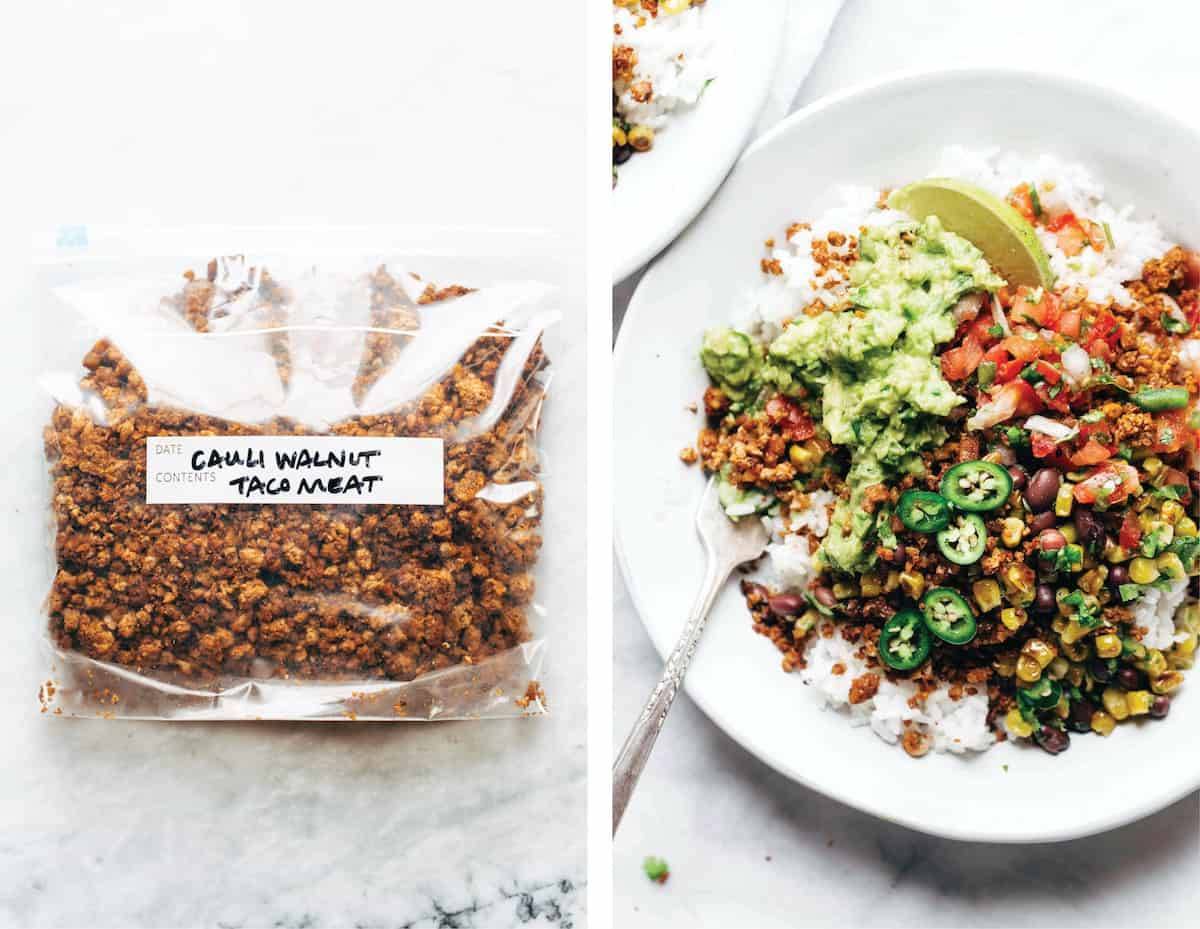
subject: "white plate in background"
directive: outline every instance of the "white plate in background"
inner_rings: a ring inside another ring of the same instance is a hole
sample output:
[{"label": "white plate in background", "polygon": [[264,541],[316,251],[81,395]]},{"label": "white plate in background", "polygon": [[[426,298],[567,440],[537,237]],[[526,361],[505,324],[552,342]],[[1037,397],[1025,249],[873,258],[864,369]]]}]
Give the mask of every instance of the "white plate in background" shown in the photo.
[{"label": "white plate in background", "polygon": [[645,265],[687,225],[713,194],[741,152],[766,99],[782,47],[786,16],[785,0],[708,0],[701,12],[713,41],[710,57],[714,79],[696,105],[676,109],[658,132],[650,152],[636,154],[619,168],[619,182],[613,192],[613,241],[614,282],[618,282]]},{"label": "white plate in background", "polygon": [[[1047,151],[1086,164],[1105,186],[1109,202],[1157,218],[1169,238],[1200,247],[1200,138],[1192,130],[1130,98],[1064,78],[1002,70],[967,69],[905,75],[825,99],[793,115],[750,146],[707,209],[643,277],[621,328],[615,355],[615,513],[618,554],[631,595],[655,647],[665,657],[674,643],[703,574],[702,552],[692,523],[703,482],[699,468],[681,465],[678,450],[694,442],[703,416],[688,411],[708,383],[697,357],[703,329],[730,322],[736,296],[757,284],[764,240],[834,204],[834,186],[844,183],[896,186],[927,174],[940,148],[955,143],[1036,153]],[[1121,725],[1112,737],[1074,736],[1069,751],[1055,758],[1032,746],[1002,744],[980,755],[931,755],[917,761],[822,706],[817,694],[780,669],[780,654],[766,638],[755,634],[736,584],[729,584],[718,599],[687,679],[687,692],[713,721],[760,759],[803,784],[867,812],[923,831],[955,838],[999,842],[1058,841],[1109,829],[1163,808],[1200,786],[1200,671],[1191,673],[1166,720]]]}]

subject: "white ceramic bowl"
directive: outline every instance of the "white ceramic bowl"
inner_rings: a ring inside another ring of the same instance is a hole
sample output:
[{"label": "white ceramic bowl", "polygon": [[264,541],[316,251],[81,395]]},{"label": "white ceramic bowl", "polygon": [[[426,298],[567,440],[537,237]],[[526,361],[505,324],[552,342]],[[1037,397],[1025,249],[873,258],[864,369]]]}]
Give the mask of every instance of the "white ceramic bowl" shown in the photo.
[{"label": "white ceramic bowl", "polygon": [[[729,321],[734,297],[757,282],[763,240],[831,205],[832,188],[840,182],[894,186],[927,173],[938,149],[952,143],[1036,152],[1049,151],[1088,164],[1104,183],[1111,203],[1135,203],[1139,214],[1156,216],[1170,237],[1200,246],[1200,139],[1191,130],[1136,101],[1067,79],[1026,73],[971,69],[907,75],[831,97],[795,114],[749,148],[702,215],[644,277],[629,307],[616,349],[616,529],[620,560],[633,600],[659,653],[669,652],[701,577],[703,560],[691,519],[703,484],[698,468],[681,465],[676,453],[694,440],[702,417],[686,410],[708,384],[696,356],[703,329]],[[1061,840],[1101,831],[1149,814],[1200,787],[1200,673],[1176,697],[1169,720],[1122,725],[1111,738],[1077,737],[1057,759],[1033,747],[1004,744],[972,757],[932,755],[918,761],[822,707],[816,694],[779,668],[780,656],[770,642],[754,633],[739,593],[731,583],[719,597],[687,680],[687,692],[716,723],[757,757],[803,784],[875,815],[930,833],[971,840],[1018,842]]]},{"label": "white ceramic bowl", "polygon": [[765,101],[781,48],[786,14],[784,0],[712,0],[702,12],[713,40],[711,57],[715,79],[695,106],[676,110],[648,153],[636,155],[619,168],[619,181],[612,193],[614,241],[612,247],[614,282],[618,282],[642,267],[673,239],[704,206],[739,155]]}]

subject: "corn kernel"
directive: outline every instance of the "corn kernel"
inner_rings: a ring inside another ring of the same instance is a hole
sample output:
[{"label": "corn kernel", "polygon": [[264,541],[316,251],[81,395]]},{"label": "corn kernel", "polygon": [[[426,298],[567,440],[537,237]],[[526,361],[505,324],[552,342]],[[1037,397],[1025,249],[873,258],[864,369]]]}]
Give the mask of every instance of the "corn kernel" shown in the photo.
[{"label": "corn kernel", "polygon": [[1079,587],[1085,592],[1094,596],[1098,594],[1107,579],[1108,571],[1106,567],[1101,566],[1093,568],[1082,575],[1078,582]]},{"label": "corn kernel", "polygon": [[814,627],[820,618],[820,614],[814,609],[810,608],[803,614],[797,618],[793,626],[793,637],[797,640],[804,639]]},{"label": "corn kernel", "polygon": [[1038,661],[1029,655],[1023,654],[1018,657],[1016,667],[1016,674],[1019,679],[1027,683],[1035,683],[1041,678],[1042,668]]},{"label": "corn kernel", "polygon": [[975,582],[972,586],[974,598],[981,612],[985,613],[999,606],[1001,602],[1001,595],[998,583],[992,579],[984,579]]},{"label": "corn kernel", "polygon": [[1104,560],[1112,564],[1128,561],[1131,556],[1131,552],[1116,544],[1110,542],[1106,547],[1103,555]]},{"label": "corn kernel", "polygon": [[622,146],[627,144],[627,137],[625,131],[619,126],[614,123],[612,130],[612,146]]},{"label": "corn kernel", "polygon": [[1026,738],[1032,736],[1033,730],[1033,726],[1023,718],[1019,710],[1014,708],[1006,713],[1004,720],[1005,726],[1008,732],[1015,737]]},{"label": "corn kernel", "polygon": [[1164,519],[1174,526],[1186,515],[1185,508],[1177,501],[1169,500],[1162,503],[1161,513]]},{"label": "corn kernel", "polygon": [[1047,667],[1057,655],[1057,649],[1040,638],[1032,638],[1025,642],[1021,650],[1021,654],[1030,656],[1037,661],[1039,668],[1043,669]]},{"label": "corn kernel", "polygon": [[1143,469],[1148,475],[1153,476],[1162,470],[1163,462],[1157,457],[1152,456],[1143,460],[1141,464]]},{"label": "corn kernel", "polygon": [[854,583],[838,581],[833,585],[832,590],[837,599],[848,599],[858,595],[858,585]]},{"label": "corn kernel", "polygon": [[1001,542],[1008,548],[1015,548],[1020,545],[1025,527],[1024,523],[1021,519],[1014,517],[1007,517],[1002,522]]},{"label": "corn kernel", "polygon": [[1177,671],[1167,671],[1157,677],[1151,679],[1151,689],[1154,694],[1162,695],[1171,693],[1180,687],[1183,682],[1183,675]]},{"label": "corn kernel", "polygon": [[900,572],[896,571],[889,571],[884,584],[884,590],[886,593],[890,593],[894,591],[899,587],[900,581]]},{"label": "corn kernel", "polygon": [[860,588],[861,596],[869,598],[879,596],[883,590],[883,586],[881,578],[876,573],[867,573],[860,576]]},{"label": "corn kernel", "polygon": [[1084,628],[1076,620],[1070,620],[1064,629],[1060,634],[1061,641],[1065,644],[1074,644],[1085,638],[1088,634],[1089,630]]},{"label": "corn kernel", "polygon": [[642,152],[649,150],[652,146],[654,138],[654,131],[651,127],[642,125],[637,125],[630,128],[627,134],[627,140],[629,145],[637,151]]},{"label": "corn kernel", "polygon": [[1053,680],[1062,680],[1066,675],[1071,667],[1070,663],[1066,658],[1059,656],[1054,659],[1046,669],[1046,673],[1049,678]]},{"label": "corn kernel", "polygon": [[1093,714],[1091,721],[1091,730],[1102,736],[1107,736],[1111,734],[1115,728],[1116,720],[1108,712],[1098,711]]},{"label": "corn kernel", "polygon": [[1172,551],[1158,556],[1154,563],[1157,569],[1163,577],[1173,580],[1183,578],[1186,573],[1180,557]]},{"label": "corn kernel", "polygon": [[1057,516],[1064,517],[1071,515],[1074,497],[1073,494],[1073,485],[1064,482],[1060,487],[1056,496],[1054,506],[1054,511]]},{"label": "corn kernel", "polygon": [[817,454],[812,450],[802,445],[792,444],[788,451],[788,457],[791,464],[799,471],[803,473],[809,472],[817,462],[818,458]]},{"label": "corn kernel", "polygon": [[1096,655],[1101,658],[1114,658],[1120,656],[1122,649],[1122,644],[1121,639],[1118,635],[1111,633],[1106,633],[1095,637],[1094,644]]},{"label": "corn kernel", "polygon": [[1130,716],[1148,715],[1153,701],[1153,696],[1149,691],[1143,690],[1127,692],[1125,699]]},{"label": "corn kernel", "polygon": [[1054,712],[1057,717],[1066,720],[1070,715],[1070,702],[1068,697],[1064,694],[1054,708]]},{"label": "corn kernel", "polygon": [[909,597],[915,600],[919,600],[924,592],[925,586],[925,580],[923,576],[919,574],[907,572],[903,572],[900,576],[900,586]]},{"label": "corn kernel", "polygon": [[1136,557],[1130,562],[1129,571],[1131,580],[1139,584],[1150,584],[1159,577],[1159,571],[1154,561],[1148,558]]},{"label": "corn kernel", "polygon": [[1003,625],[1008,629],[1015,632],[1023,626],[1027,621],[1027,614],[1025,610],[1021,608],[1014,608],[1010,607],[1002,610],[1000,614],[1000,618]]},{"label": "corn kernel", "polygon": [[1057,527],[1068,543],[1078,543],[1078,532],[1076,528],[1073,524],[1068,523]]},{"label": "corn kernel", "polygon": [[1107,712],[1115,719],[1119,721],[1128,718],[1130,711],[1123,691],[1113,687],[1105,688],[1102,697],[1102,702]]},{"label": "corn kernel", "polygon": [[1090,649],[1086,639],[1070,642],[1062,641],[1060,636],[1061,653],[1072,662],[1082,662],[1091,656]]},{"label": "corn kernel", "polygon": [[1196,537],[1199,533],[1195,521],[1187,516],[1183,516],[1175,525],[1175,535],[1178,537]]},{"label": "corn kernel", "polygon": [[1152,679],[1161,675],[1168,670],[1168,664],[1162,652],[1156,649],[1149,649],[1143,659],[1137,663],[1137,667],[1144,672]]},{"label": "corn kernel", "polygon": [[1032,568],[1024,564],[1013,563],[1007,566],[1002,576],[1003,581],[1010,600],[1020,606],[1026,606],[1033,602],[1036,596],[1036,575]]}]

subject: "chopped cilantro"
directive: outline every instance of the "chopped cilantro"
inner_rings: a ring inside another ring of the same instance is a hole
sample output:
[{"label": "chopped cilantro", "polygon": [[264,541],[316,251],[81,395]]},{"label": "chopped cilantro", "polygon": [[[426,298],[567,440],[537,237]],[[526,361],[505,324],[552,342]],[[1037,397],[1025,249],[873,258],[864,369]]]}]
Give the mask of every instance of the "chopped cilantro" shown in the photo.
[{"label": "chopped cilantro", "polygon": [[653,856],[648,856],[643,863],[643,870],[649,880],[662,884],[666,882],[670,874],[668,865],[665,859]]},{"label": "chopped cilantro", "polygon": [[1058,396],[1063,389],[1063,383],[1059,382],[1051,386],[1048,391],[1048,397],[1052,399]]},{"label": "chopped cilantro", "polygon": [[1031,203],[1035,217],[1041,218],[1043,212],[1039,195],[1035,184],[1031,183],[1029,185]]},{"label": "chopped cilantro", "polygon": [[1092,599],[1089,603],[1089,598],[1080,590],[1076,589],[1062,598],[1062,603],[1076,608],[1075,612],[1071,618],[1085,629],[1092,629],[1100,626],[1100,610],[1098,604]]},{"label": "chopped cilantro", "polygon": [[1117,457],[1121,458],[1126,461],[1130,461],[1132,458],[1132,449],[1127,443],[1121,443],[1118,448]]},{"label": "chopped cilantro", "polygon": [[1019,427],[1015,426],[1004,427],[1005,437],[1009,445],[1014,448],[1023,447],[1029,445],[1029,439],[1027,433]]},{"label": "chopped cilantro", "polygon": [[1141,595],[1141,585],[1134,583],[1127,583],[1118,586],[1118,592],[1122,603],[1129,602],[1138,599]]},{"label": "chopped cilantro", "polygon": [[1140,547],[1141,554],[1145,557],[1150,558],[1156,557],[1164,547],[1160,530],[1156,529],[1142,536]]},{"label": "chopped cilantro", "polygon": [[1029,364],[1020,373],[1021,378],[1032,385],[1036,385],[1045,379],[1034,364]]},{"label": "chopped cilantro", "polygon": [[1091,410],[1080,417],[1080,421],[1086,423],[1090,424],[1098,422],[1104,419],[1104,414],[1099,410]]},{"label": "chopped cilantro", "polygon": [[987,331],[990,336],[994,338],[999,338],[1005,333],[1002,327],[998,325],[995,325],[988,327]]},{"label": "chopped cilantro", "polygon": [[1184,485],[1176,484],[1153,488],[1152,495],[1157,499],[1180,501],[1187,492],[1187,487]]},{"label": "chopped cilantro", "polygon": [[1107,243],[1110,248],[1116,248],[1115,243],[1109,222],[1103,222],[1103,227]]}]

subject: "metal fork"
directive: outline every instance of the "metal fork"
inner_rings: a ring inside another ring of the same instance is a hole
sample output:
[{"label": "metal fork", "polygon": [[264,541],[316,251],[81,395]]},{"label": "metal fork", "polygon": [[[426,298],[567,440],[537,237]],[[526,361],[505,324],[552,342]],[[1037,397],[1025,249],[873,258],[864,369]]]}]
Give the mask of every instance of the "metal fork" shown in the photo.
[{"label": "metal fork", "polygon": [[696,526],[706,554],[706,571],[700,590],[674,649],[668,658],[662,675],[624,744],[613,766],[613,830],[615,834],[630,798],[684,678],[704,628],[708,614],[719,591],[736,567],[761,555],[769,539],[768,533],[758,517],[745,517],[735,522],[726,515],[717,495],[717,481],[714,476],[706,487],[696,515]]}]

